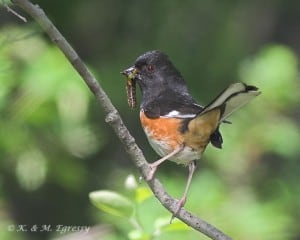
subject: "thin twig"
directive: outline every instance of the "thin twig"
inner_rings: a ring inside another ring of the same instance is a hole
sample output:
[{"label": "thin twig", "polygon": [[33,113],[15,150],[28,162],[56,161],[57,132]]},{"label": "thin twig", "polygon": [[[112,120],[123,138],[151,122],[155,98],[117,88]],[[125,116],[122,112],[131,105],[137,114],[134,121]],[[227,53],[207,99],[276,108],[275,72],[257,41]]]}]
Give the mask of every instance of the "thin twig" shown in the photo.
[{"label": "thin twig", "polygon": [[9,13],[10,12],[18,18],[22,20],[23,22],[27,23],[27,19],[23,16],[21,15],[11,8],[6,4],[3,3],[3,5],[6,9]]},{"label": "thin twig", "polygon": [[[87,67],[74,50],[48,18],[40,7],[31,3],[29,0],[13,0],[11,1],[20,7],[37,21],[45,32],[49,35],[50,39],[57,45],[85,82],[94,95],[106,114],[106,122],[110,124],[121,141],[133,162],[140,171],[145,180],[151,170],[140,149],[135,142],[135,139],[130,134],[128,130],[125,126],[119,114],[102,88]],[[188,212],[185,209],[181,209],[176,217],[184,222],[196,230],[215,240],[230,240],[231,238],[226,235],[215,227]],[[177,209],[177,200],[176,200],[169,196],[158,179],[155,178],[147,183],[157,198],[173,215]]]}]

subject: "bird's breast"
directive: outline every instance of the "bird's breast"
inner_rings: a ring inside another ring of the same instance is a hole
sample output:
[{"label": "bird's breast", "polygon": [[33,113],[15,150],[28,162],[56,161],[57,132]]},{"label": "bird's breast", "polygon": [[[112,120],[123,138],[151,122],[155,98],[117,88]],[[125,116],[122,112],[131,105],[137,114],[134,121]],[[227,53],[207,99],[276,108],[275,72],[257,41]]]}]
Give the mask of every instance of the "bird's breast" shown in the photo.
[{"label": "bird's breast", "polygon": [[152,148],[161,156],[165,156],[181,146],[184,145],[184,149],[173,157],[170,158],[171,161],[182,164],[187,164],[191,161],[200,158],[203,151],[205,147],[203,148],[199,146],[197,148],[193,148],[189,146],[185,146],[185,140],[184,136],[180,131],[182,124],[182,119],[176,118],[166,118],[162,117],[158,118],[148,118],[142,110],[140,116],[141,123],[143,127],[145,133]]}]

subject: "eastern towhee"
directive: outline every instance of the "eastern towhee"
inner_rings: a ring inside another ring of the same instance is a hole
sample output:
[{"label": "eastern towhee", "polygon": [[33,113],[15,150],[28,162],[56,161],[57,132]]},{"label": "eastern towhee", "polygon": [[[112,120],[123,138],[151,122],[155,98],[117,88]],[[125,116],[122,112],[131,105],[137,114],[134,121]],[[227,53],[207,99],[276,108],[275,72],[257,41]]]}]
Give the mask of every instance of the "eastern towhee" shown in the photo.
[{"label": "eastern towhee", "polygon": [[147,181],[151,180],[158,166],[164,161],[169,160],[181,164],[188,165],[189,169],[189,174],[184,193],[178,204],[176,215],[180,209],[184,206],[191,181],[195,168],[195,160],[200,159],[206,147],[209,143],[218,148],[222,147],[222,137],[219,131],[219,125],[223,122],[236,110],[260,94],[257,87],[247,85],[243,83],[234,83],[224,90],[212,101],[204,107],[197,104],[189,93],[186,83],[180,73],[174,66],[164,53],[155,50],[147,52],[137,58],[133,66],[121,72],[127,77],[127,90],[129,105],[134,108],[136,102],[135,97],[135,85],[137,82],[141,89],[142,97],[140,108],[140,119],[142,126],[151,146],[162,158],[150,164],[152,170],[147,177]]}]

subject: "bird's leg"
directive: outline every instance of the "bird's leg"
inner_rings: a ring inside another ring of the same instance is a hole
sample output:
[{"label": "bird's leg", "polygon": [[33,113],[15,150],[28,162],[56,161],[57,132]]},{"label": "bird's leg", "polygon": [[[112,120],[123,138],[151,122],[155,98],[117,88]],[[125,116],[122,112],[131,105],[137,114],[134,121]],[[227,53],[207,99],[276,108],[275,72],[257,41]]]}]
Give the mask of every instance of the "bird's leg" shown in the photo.
[{"label": "bird's leg", "polygon": [[148,175],[146,179],[148,181],[152,180],[154,175],[156,171],[158,166],[165,161],[172,157],[178,153],[183,150],[184,146],[185,145],[181,145],[173,151],[167,155],[150,164],[149,165],[151,169],[151,170]]},{"label": "bird's leg", "polygon": [[180,210],[185,204],[187,197],[188,192],[191,182],[194,172],[196,168],[196,164],[195,160],[193,161],[191,161],[188,166],[189,170],[188,177],[184,193],[182,197],[177,204],[177,208],[174,214],[172,215],[171,222],[178,213]]}]

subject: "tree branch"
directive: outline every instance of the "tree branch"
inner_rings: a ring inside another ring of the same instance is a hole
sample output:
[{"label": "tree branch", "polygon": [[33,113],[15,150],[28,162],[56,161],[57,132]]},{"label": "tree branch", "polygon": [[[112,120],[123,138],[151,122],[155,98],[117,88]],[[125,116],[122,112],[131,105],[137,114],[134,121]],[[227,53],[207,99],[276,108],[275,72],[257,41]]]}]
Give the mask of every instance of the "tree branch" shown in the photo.
[{"label": "tree branch", "polygon": [[[123,122],[117,110],[112,104],[110,100],[95,78],[75,51],[53,24],[38,5],[33,4],[27,0],[12,0],[12,2],[21,8],[33,18],[49,36],[52,41],[58,46],[75,69],[81,76],[84,81],[95,96],[97,100],[103,108],[106,115],[105,121],[110,124],[121,141],[133,162],[140,171],[145,180],[150,170],[150,168],[144,157],[142,152],[135,142],[135,139],[130,134]],[[195,216],[182,208],[176,216],[176,217],[184,222],[196,230],[215,240],[230,240],[231,238],[227,236],[215,227]],[[162,204],[166,208],[173,214],[177,209],[177,200],[169,196],[167,192],[164,189],[161,183],[155,178],[147,183],[156,197]]]}]

